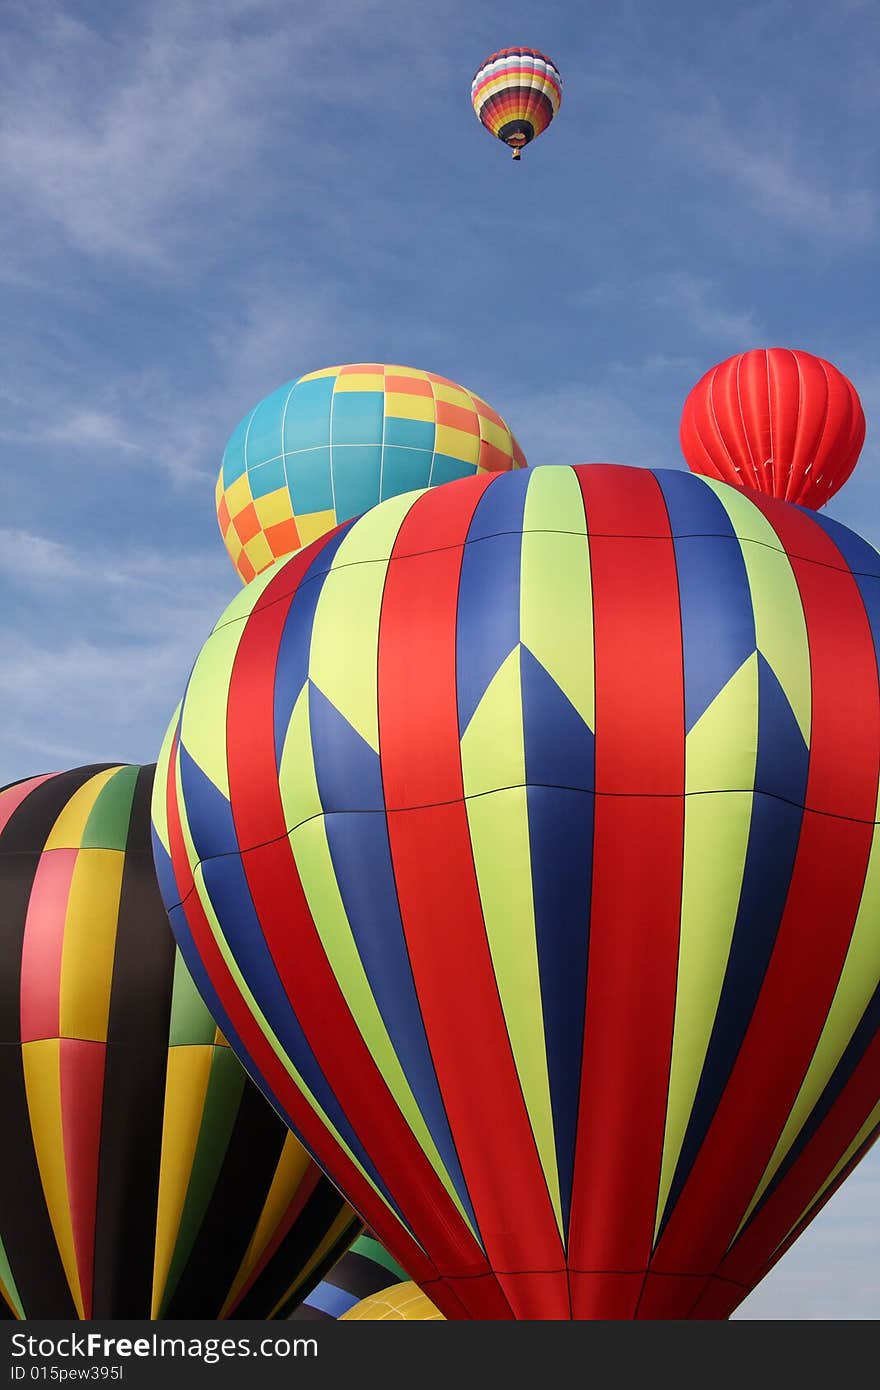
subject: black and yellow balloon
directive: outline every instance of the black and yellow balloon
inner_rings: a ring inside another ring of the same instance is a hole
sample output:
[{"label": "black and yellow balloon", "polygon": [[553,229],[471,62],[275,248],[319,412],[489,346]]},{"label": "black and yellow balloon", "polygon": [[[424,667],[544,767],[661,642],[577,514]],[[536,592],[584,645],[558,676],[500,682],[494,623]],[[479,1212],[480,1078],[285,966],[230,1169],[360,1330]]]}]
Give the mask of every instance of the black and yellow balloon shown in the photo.
[{"label": "black and yellow balloon", "polygon": [[357,1218],[253,1085],[214,1024],[174,944],[158,891],[150,844],[149,814],[154,768],[109,764],[33,778],[0,790],[0,1109],[5,1121],[0,1154],[0,1307],[14,1318],[211,1318],[284,1316],[313,1288],[361,1229]]}]

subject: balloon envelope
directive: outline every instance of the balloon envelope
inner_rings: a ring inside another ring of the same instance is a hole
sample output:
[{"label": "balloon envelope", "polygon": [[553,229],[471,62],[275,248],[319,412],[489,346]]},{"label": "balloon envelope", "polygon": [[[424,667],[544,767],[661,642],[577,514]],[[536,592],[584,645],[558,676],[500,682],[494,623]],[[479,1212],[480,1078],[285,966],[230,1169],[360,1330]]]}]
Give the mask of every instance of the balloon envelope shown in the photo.
[{"label": "balloon envelope", "polygon": [[527,460],[506,423],[483,399],[445,378],[413,368],[382,364],[352,364],[322,369],[287,383],[258,404],[240,423],[227,444],[216,488],[217,519],[230,559],[245,583],[283,557],[386,498],[462,477],[523,467]]},{"label": "balloon envelope", "polygon": [[290,1320],[308,1321],[341,1319],[369,1296],[390,1289],[393,1282],[404,1283],[409,1277],[374,1237],[367,1233],[362,1233],[324,1278],[306,1297],[292,1314]]},{"label": "balloon envelope", "polygon": [[850,381],[831,363],[803,351],[776,348],[745,352],[716,365],[694,386],[684,405],[680,430],[681,448],[691,471],[740,486],[752,487],[768,495],[818,509],[845,483],[856,463],[865,438],[865,419],[858,394]]},{"label": "balloon envelope", "polygon": [[4,946],[0,968],[0,1104],[5,1122],[0,1166],[0,1289],[12,1315],[21,1318],[270,1317],[286,1311],[318,1280],[358,1230],[354,1215],[251,1083],[207,1012],[174,945],[155,880],[148,831],[154,767],[107,765],[36,777],[0,790],[0,929]]},{"label": "balloon envelope", "polygon": [[545,130],[558,112],[562,96],[562,81],[558,71],[549,57],[534,49],[513,47],[493,53],[481,64],[472,81],[471,94],[472,105],[479,120],[490,133],[511,147],[514,159],[519,159],[522,148]]},{"label": "balloon envelope", "polygon": [[375,1293],[365,1298],[340,1316],[342,1320],[445,1320],[440,1312],[412,1281],[407,1281]]},{"label": "balloon envelope", "polygon": [[880,555],[835,521],[685,472],[592,465],[479,478],[385,503],[242,591],[204,647],[161,756],[154,808],[159,878],[182,951],[234,1046],[249,1058],[267,1091],[386,1246],[448,1318],[726,1317],[808,1222],[875,1137],[880,1116],[880,693]]}]

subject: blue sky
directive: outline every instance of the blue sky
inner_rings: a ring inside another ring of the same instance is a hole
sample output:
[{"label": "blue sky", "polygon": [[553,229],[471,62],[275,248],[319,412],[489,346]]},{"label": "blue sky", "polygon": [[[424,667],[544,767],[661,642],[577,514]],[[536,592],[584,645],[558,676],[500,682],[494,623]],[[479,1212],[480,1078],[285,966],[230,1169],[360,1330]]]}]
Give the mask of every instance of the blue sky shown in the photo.
[{"label": "blue sky", "polygon": [[[215,528],[213,485],[225,441],[242,414],[279,383],[336,361],[387,360],[440,371],[485,396],[513,425],[532,463],[606,459],[649,466],[682,466],[677,439],[681,403],[694,381],[718,359],[752,346],[798,346],[830,358],[856,382],[868,416],[868,438],[857,472],[828,510],[880,546],[878,289],[880,9],[874,0],[763,0],[720,7],[687,0],[617,0],[616,5],[410,0],[129,0],[123,5],[5,0],[0,21],[0,349],[0,583],[2,590],[0,781],[93,760],[152,761],[199,644],[239,585]],[[741,1312],[752,1317],[876,1317],[880,1311],[880,1160],[870,1158]],[[565,84],[561,116],[518,165],[477,126],[468,101],[471,73],[489,51],[517,42],[542,48],[558,62]]]}]

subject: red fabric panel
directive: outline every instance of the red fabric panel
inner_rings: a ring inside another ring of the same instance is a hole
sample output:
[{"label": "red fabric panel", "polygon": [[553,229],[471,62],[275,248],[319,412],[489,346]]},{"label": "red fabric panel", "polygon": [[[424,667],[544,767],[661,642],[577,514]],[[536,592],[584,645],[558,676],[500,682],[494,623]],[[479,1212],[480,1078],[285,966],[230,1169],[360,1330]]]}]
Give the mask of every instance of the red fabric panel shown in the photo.
[{"label": "red fabric panel", "polygon": [[328,960],[308,906],[288,837],[277,774],[274,732],[275,663],[290,604],[284,600],[253,612],[242,634],[231,674],[227,711],[227,756],[231,804],[243,866],[260,927],[292,1008],[326,1080],[378,1171],[413,1223],[426,1208],[448,1227],[451,1258],[467,1258],[473,1243],[455,1207],[405,1121],[354,1020]]},{"label": "red fabric panel", "polygon": [[[510,1047],[487,942],[463,796],[455,671],[458,585],[464,541],[471,517],[488,480],[443,488],[420,499],[404,521],[389,565],[379,634],[379,719],[383,774],[393,864],[415,984],[444,1103],[490,1264],[497,1271],[522,1270],[525,1251],[531,1268],[563,1270],[564,1256]],[[509,1281],[499,1272],[498,1280],[527,1317],[521,1279]],[[437,527],[424,525],[442,508]],[[557,1297],[568,1301],[563,1278]]]},{"label": "red fabric panel", "polygon": [[[680,611],[674,551],[664,501],[657,481],[647,472],[602,465],[577,469],[587,514],[593,582],[596,682],[596,791],[593,870],[585,1031],[569,1254],[571,1268],[591,1272],[645,1270],[650,1255],[661,1161],[676,985],[683,847],[684,707]],[[610,1305],[621,1311],[632,1289],[627,1281],[607,1293]],[[590,1307],[606,1294],[584,1293]]]},{"label": "red fabric panel", "polygon": [[877,1103],[880,1072],[880,1034],[877,1034],[839,1097],[784,1179],[756,1214],[720,1267],[719,1274],[750,1284],[754,1283],[768,1264],[867,1120]]},{"label": "red fabric panel", "polygon": [[58,773],[49,773],[25,780],[6,789],[0,796],[0,832],[2,832],[9,820],[29,794]]},{"label": "red fabric panel", "polygon": [[861,896],[870,849],[880,764],[880,703],[873,640],[858,589],[831,540],[805,513],[752,493],[789,552],[804,608],[812,666],[812,723],[806,803],[812,809],[805,812],[789,893],[767,974],[734,1069],[697,1159],[656,1251],[653,1264],[660,1271],[712,1270],[720,1264],[769,1160],[807,1070],[830,1005],[848,947]]},{"label": "red fabric panel", "polygon": [[175,788],[177,745],[176,738],[169,765],[166,791],[169,839],[176,881],[196,949],[234,1029],[258,1073],[292,1119],[303,1142],[326,1161],[327,1168],[366,1224],[370,1224],[394,1257],[418,1280],[436,1277],[436,1271],[421,1250],[389,1215],[386,1207],[344,1152],[329,1137],[326,1130],[298,1089],[253,1018],[215,942],[210,925],[194,887],[183,838]]},{"label": "red fabric panel", "polygon": [[60,989],[63,942],[70,889],[78,852],[77,848],[59,849],[44,852],[38,863],[31,890],[23,938],[20,979],[21,1041],[26,1042],[59,1036],[60,1027]]},{"label": "red fabric panel", "polygon": [[641,1271],[632,1272],[607,1270],[588,1272],[571,1271],[570,1276],[572,1303],[572,1317],[581,1320],[629,1320],[634,1318],[644,1277]]},{"label": "red fabric panel", "polygon": [[60,1095],[66,1177],[70,1206],[74,1244],[86,1320],[92,1316],[93,1280],[98,1173],[106,1044],[75,1039],[61,1039],[60,1044]]}]

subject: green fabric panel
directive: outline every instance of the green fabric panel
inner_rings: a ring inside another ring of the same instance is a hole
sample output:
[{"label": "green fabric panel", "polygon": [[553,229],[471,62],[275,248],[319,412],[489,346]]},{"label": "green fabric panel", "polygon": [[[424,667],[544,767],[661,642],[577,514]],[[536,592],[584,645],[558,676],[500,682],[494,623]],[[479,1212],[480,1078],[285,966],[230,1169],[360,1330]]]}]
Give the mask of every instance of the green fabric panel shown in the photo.
[{"label": "green fabric panel", "polygon": [[530,469],[523,518],[523,532],[573,533],[584,537],[587,532],[586,519],[580,485],[576,474],[570,466],[542,465]]},{"label": "green fabric panel", "polygon": [[752,653],[734,674],[697,721],[687,736],[685,758],[685,794],[731,790],[751,791],[754,786],[758,740],[758,663],[756,653]]},{"label": "green fabric panel", "polygon": [[293,707],[285,735],[279,770],[279,787],[286,828],[291,831],[301,824],[323,814],[317,783],[310,729],[309,694],[309,683],[305,682]]},{"label": "green fabric panel", "polygon": [[776,533],[755,504],[737,489],[707,478],[705,482],[718,496],[729,516],[739,541],[748,576],[756,627],[757,647],[775,673],[788,699],[808,748],[810,741],[812,686],[809,648],[804,615],[796,580],[790,562]]},{"label": "green fabric panel", "polygon": [[466,1216],[395,1051],[363,966],[340,893],[332,862],[323,816],[308,821],[291,832],[289,838],[304,892],[328,962],[366,1046],[397,1105],[431,1165],[465,1220]]},{"label": "green fabric panel", "polygon": [[180,734],[181,742],[200,769],[228,799],[229,791],[226,751],[226,727],[228,694],[233,666],[244,629],[244,621],[216,627],[199,654],[192,671],[182,711]]},{"label": "green fabric panel", "polygon": [[403,1269],[374,1237],[362,1233],[352,1244],[351,1251],[385,1268],[393,1275],[402,1282],[408,1280],[409,1276]]},{"label": "green fabric panel", "polygon": [[[0,1241],[0,1279],[13,1302],[20,1317],[24,1319],[26,1315],[13,1276],[10,1264],[1,1238]],[[409,1277],[404,1274],[401,1278]],[[370,1257],[376,1259],[372,1254]],[[373,1244],[378,1245],[374,1240]]]},{"label": "green fabric panel", "polygon": [[309,660],[309,677],[374,751],[378,752],[378,722],[377,663],[379,620],[389,560],[402,523],[420,493],[409,493],[389,499],[368,512],[345,534],[322,586],[315,613]]},{"label": "green fabric panel", "polygon": [[544,532],[525,533],[522,538],[522,574],[520,596],[520,629],[522,642],[550,675],[592,731],[595,725],[594,637],[589,543],[586,536]]},{"label": "green fabric panel", "polygon": [[504,787],[525,785],[525,758],[520,674],[520,649],[518,645],[510,653],[492,679],[473,714],[461,740],[461,755],[464,792],[467,798]]},{"label": "green fabric panel", "polygon": [[331,569],[325,578],[317,604],[309,657],[309,677],[374,752],[379,752],[377,666],[379,620],[388,566],[385,561]]},{"label": "green fabric panel", "polygon": [[340,544],[333,561],[332,570],[372,562],[382,562],[385,566],[390,557],[403,521],[424,490],[417,490],[389,498],[360,517],[347,533]]},{"label": "green fabric panel", "polygon": [[686,786],[681,918],[674,1026],[663,1155],[656,1216],[658,1227],[665,1207],[703,1067],[721,993],[737,916],[751,823],[757,748],[758,694],[757,656],[753,654],[746,660],[694,726],[686,740]]},{"label": "green fabric panel", "polygon": [[176,1243],[163,1296],[163,1312],[173,1294],[191,1253],[216,1183],[234,1127],[246,1081],[245,1073],[229,1047],[213,1048],[210,1075],[194,1159]]},{"label": "green fabric panel", "polygon": [[169,764],[174,737],[177,730],[182,704],[178,704],[164,735],[158,758],[152,791],[151,812],[152,824],[161,843],[170,857],[170,840],[168,824],[166,790]]},{"label": "green fabric panel", "polygon": [[82,839],[82,848],[92,848],[125,851],[136,784],[140,770],[139,766],[121,767],[109,780],[99,794],[85,824]]},{"label": "green fabric panel", "polygon": [[169,1046],[190,1045],[213,1045],[216,1025],[201,997],[178,949],[175,954],[169,1041]]},{"label": "green fabric panel", "polygon": [[488,944],[514,1060],[560,1234],[564,1240],[559,1181],[548,1070],[532,890],[531,861],[526,788],[521,786],[482,795],[467,801],[468,820]]}]

